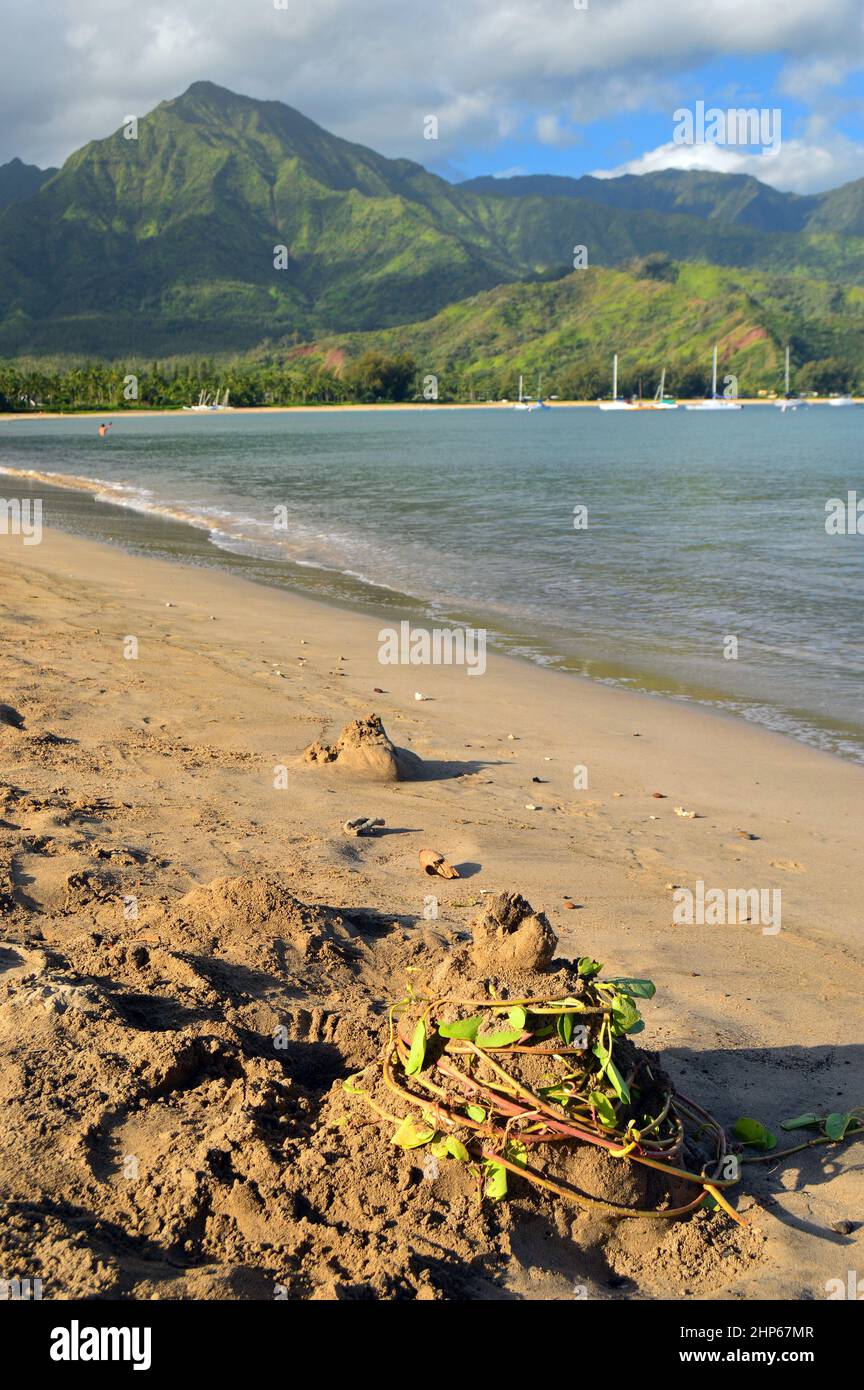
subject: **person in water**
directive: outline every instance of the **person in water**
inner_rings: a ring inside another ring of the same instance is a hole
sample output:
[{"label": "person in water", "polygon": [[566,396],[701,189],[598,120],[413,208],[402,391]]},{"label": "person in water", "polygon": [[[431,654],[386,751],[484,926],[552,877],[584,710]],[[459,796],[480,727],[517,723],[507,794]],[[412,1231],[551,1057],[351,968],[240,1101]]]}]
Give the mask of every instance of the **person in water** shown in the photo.
[{"label": "person in water", "polygon": [[108,431],[111,427],[111,423],[104,423],[99,426],[98,432],[100,437],[106,437]]}]

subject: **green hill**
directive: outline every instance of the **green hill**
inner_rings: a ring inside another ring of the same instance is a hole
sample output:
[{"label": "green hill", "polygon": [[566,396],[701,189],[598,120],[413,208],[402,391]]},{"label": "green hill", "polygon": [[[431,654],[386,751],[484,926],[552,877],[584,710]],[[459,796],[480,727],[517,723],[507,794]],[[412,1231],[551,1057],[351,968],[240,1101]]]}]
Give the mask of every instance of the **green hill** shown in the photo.
[{"label": "green hill", "polygon": [[420,376],[436,374],[443,395],[465,397],[471,393],[493,399],[514,395],[520,373],[533,390],[541,372],[545,394],[591,399],[610,392],[611,356],[617,350],[622,391],[636,391],[639,379],[652,390],[663,366],[671,389],[683,395],[699,395],[709,386],[712,345],[718,343],[721,368],[738,376],[741,395],[781,388],[785,345],[790,344],[798,386],[824,392],[864,386],[864,290],[800,278],[651,259],[628,270],[586,269],[552,283],[506,285],[453,305],[426,321],[378,332],[327,338],[315,345],[314,356],[321,361],[355,358],[368,350],[411,354]]}]

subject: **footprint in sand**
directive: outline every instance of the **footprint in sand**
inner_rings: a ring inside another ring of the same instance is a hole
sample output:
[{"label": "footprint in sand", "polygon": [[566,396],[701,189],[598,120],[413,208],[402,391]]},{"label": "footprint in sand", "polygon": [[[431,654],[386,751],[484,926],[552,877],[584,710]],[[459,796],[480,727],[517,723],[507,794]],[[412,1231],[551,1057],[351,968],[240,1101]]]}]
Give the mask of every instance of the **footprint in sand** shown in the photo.
[{"label": "footprint in sand", "polygon": [[794,860],[771,860],[769,866],[785,871],[795,873],[801,873],[806,872],[806,867]]}]

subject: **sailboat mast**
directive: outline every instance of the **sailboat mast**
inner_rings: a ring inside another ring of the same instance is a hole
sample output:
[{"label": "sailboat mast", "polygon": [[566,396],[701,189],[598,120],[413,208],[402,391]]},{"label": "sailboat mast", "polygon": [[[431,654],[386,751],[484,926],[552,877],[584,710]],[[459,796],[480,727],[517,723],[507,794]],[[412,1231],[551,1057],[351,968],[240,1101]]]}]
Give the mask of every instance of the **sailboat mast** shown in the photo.
[{"label": "sailboat mast", "polygon": [[788,397],[790,390],[790,349],[788,344],[785,351],[785,393]]},{"label": "sailboat mast", "polygon": [[618,355],[616,352],[613,356],[613,388],[612,399],[617,401],[618,395]]},{"label": "sailboat mast", "polygon": [[523,377],[524,376],[520,375],[519,382],[519,401],[522,402],[523,398]]},{"label": "sailboat mast", "polygon": [[717,369],[718,351],[716,343],[713,350],[712,381],[712,399],[716,399],[717,395]]}]

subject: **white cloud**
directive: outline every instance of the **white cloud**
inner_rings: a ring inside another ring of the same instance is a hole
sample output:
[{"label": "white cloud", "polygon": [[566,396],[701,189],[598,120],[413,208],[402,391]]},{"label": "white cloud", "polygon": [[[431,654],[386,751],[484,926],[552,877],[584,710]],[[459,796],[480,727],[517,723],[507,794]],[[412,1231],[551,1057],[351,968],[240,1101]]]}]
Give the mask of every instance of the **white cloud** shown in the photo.
[{"label": "white cloud", "polygon": [[[0,93],[1,160],[16,154],[39,163],[58,162],[79,145],[117,128],[127,113],[144,113],[203,77],[248,95],[285,101],[337,133],[380,150],[444,166],[467,146],[494,152],[497,142],[528,123],[541,143],[562,144],[573,128],[593,123],[643,108],[667,109],[708,94],[692,90],[699,68],[716,57],[777,55],[787,68],[789,90],[811,89],[849,71],[851,54],[861,51],[862,0],[713,0],[706,5],[687,0],[590,0],[589,9],[577,12],[567,0],[451,0],[420,6],[392,0],[289,0],[284,10],[269,0],[138,0],[134,6],[104,0],[42,0],[38,6],[8,6],[4,22],[4,79]],[[439,139],[433,152],[423,137],[423,118],[431,112],[439,116]]]},{"label": "white cloud", "polygon": [[697,170],[750,175],[782,191],[808,193],[826,190],[864,175],[864,146],[846,138],[820,129],[820,123],[813,122],[805,138],[783,139],[779,149],[756,153],[746,150],[711,144],[680,145],[669,142],[611,169],[593,171],[596,178],[611,178],[626,174],[642,174],[670,169]]},{"label": "white cloud", "polygon": [[557,115],[548,114],[537,117],[535,123],[536,137],[541,144],[564,148],[579,143],[582,138],[580,132],[564,126]]}]

